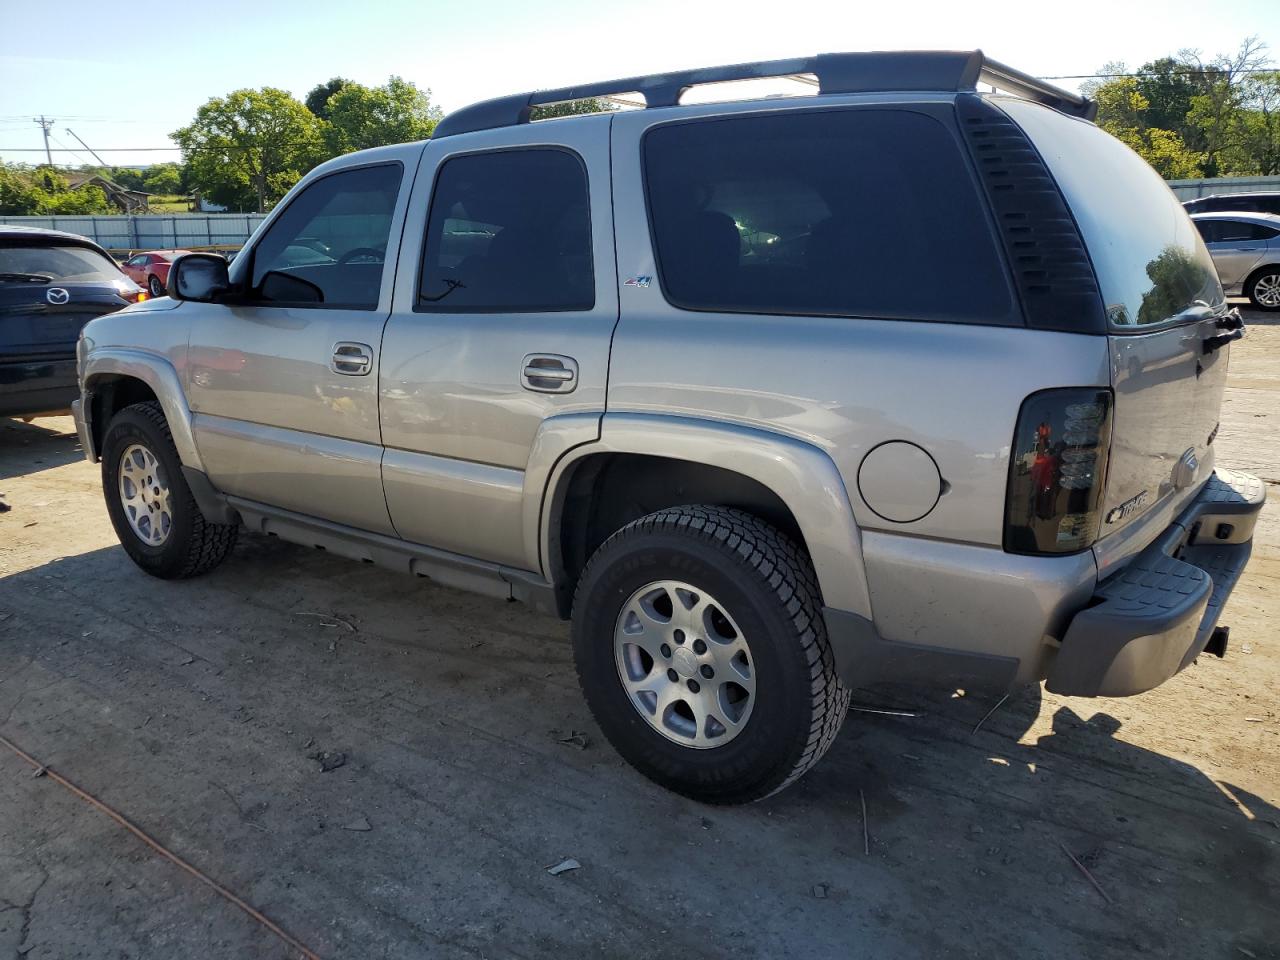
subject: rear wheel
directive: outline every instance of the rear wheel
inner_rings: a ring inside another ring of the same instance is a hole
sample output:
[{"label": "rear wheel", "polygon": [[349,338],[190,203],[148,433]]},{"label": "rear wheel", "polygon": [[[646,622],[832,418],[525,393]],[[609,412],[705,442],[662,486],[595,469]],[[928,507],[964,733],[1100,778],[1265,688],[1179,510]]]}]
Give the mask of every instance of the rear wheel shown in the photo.
[{"label": "rear wheel", "polygon": [[158,277],[151,275],[148,279],[148,288],[151,297],[156,298],[161,297],[166,295],[165,285],[160,281]]},{"label": "rear wheel", "polygon": [[1246,286],[1246,293],[1254,306],[1260,309],[1271,311],[1280,310],[1280,266],[1270,266],[1253,275]]},{"label": "rear wheel", "polygon": [[154,401],[127,406],[110,421],[102,447],[102,481],[109,514],[123,549],[137,565],[150,574],[165,579],[180,579],[204,573],[222,561],[235,543],[238,527],[209,522],[200,511],[181,471],[181,464],[160,405]]},{"label": "rear wheel", "polygon": [[635,521],[612,536],[592,557],[576,592],[572,630],[575,660],[586,700],[607,738],[630,764],[661,785],[706,803],[738,803],[761,799],[787,786],[817,762],[834,740],[847,709],[849,694],[837,678],[820,611],[817,586],[809,559],[779,531],[745,512],[708,505],[667,509]]}]

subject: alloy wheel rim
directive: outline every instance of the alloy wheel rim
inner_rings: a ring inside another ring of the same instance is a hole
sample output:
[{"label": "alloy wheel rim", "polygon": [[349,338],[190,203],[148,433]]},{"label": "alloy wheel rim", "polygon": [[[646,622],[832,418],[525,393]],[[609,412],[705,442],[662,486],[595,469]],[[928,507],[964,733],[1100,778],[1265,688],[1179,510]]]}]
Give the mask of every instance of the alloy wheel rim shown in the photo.
[{"label": "alloy wheel rim", "polygon": [[173,523],[170,490],[163,467],[153,453],[144,445],[135,443],[127,447],[121,455],[119,473],[119,498],[124,515],[134,535],[143,543],[154,547],[163,545],[170,533]]},{"label": "alloy wheel rim", "polygon": [[1272,307],[1280,305],[1280,274],[1267,274],[1257,280],[1254,290],[1255,296],[1261,304]]},{"label": "alloy wheel rim", "polygon": [[723,605],[701,588],[679,581],[654,581],[635,591],[623,606],[615,625],[614,654],[619,678],[630,703],[654,730],[675,743],[697,749],[720,747],[736,738],[748,724],[755,702],[756,676],[748,642]]}]

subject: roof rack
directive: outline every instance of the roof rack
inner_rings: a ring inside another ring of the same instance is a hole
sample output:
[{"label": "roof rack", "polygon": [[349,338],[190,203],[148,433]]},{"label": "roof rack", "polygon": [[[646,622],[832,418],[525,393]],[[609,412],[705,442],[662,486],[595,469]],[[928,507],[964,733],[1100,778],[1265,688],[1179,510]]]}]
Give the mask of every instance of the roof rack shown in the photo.
[{"label": "roof rack", "polygon": [[763,78],[813,75],[818,79],[819,94],[833,94],[896,91],[971,91],[980,81],[1089,121],[1096,115],[1096,104],[1084,97],[1062,89],[985,57],[981,51],[905,51],[822,54],[810,57],[750,63],[649,75],[506,96],[480,102],[448,114],[433,131],[433,139],[529,122],[532,110],[536,106],[636,92],[642,94],[647,108],[676,106],[685,90],[697,85]]}]

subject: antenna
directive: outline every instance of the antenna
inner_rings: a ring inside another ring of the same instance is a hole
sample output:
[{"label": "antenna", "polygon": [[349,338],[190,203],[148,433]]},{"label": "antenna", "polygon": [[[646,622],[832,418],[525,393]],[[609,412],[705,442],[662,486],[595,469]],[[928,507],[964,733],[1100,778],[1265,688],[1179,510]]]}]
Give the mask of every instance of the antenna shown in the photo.
[{"label": "antenna", "polygon": [[47,119],[42,115],[38,118],[32,118],[34,122],[42,126],[47,163],[51,168],[53,165],[49,143],[49,130],[56,121],[53,118]]}]

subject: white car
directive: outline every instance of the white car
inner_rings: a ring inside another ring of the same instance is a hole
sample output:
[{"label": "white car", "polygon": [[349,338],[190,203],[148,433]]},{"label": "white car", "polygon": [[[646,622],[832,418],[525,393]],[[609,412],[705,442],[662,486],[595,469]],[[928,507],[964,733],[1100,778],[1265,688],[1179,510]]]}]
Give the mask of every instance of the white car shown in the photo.
[{"label": "white car", "polygon": [[1280,310],[1280,215],[1250,212],[1195,213],[1192,217],[1212,257],[1226,296],[1247,296],[1256,307],[1265,310]]}]

